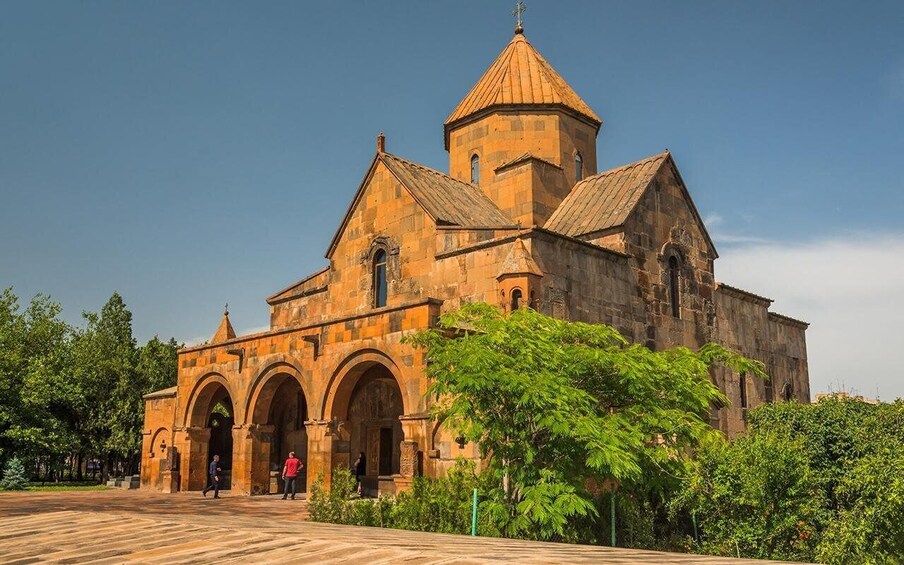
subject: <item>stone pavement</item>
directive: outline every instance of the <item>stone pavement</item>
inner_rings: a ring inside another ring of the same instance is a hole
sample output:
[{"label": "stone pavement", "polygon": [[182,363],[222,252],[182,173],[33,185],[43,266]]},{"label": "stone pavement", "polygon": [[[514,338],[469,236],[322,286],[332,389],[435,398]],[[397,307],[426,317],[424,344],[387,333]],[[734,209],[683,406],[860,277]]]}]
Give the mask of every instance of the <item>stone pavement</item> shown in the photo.
[{"label": "stone pavement", "polygon": [[356,563],[455,564],[515,563],[534,564],[560,563],[722,565],[765,562],[612,548],[471,537],[312,523],[307,521],[304,501],[283,501],[277,497],[223,496],[220,500],[204,499],[198,493],[167,495],[137,491],[104,491],[43,493],[0,493],[0,562],[7,564],[48,562],[61,563]]}]

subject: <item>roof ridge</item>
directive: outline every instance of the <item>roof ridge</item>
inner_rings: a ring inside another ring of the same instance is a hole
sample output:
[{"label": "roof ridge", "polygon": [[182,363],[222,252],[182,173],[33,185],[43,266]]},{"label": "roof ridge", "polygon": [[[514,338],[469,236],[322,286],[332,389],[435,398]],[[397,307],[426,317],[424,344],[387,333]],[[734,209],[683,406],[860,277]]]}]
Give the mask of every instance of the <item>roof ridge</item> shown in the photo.
[{"label": "roof ridge", "polygon": [[415,167],[425,171],[459,183],[478,188],[477,185],[458,179],[447,174],[422,164],[391,153],[384,152],[382,155],[392,158],[401,162]]},{"label": "roof ridge", "polygon": [[586,177],[577,183],[578,184],[584,183],[588,181],[624,171],[630,168],[644,165],[659,158],[663,158],[670,155],[670,151],[668,149],[660,153],[640,159],[640,160],[622,165],[614,168],[603,171],[591,176]]},{"label": "roof ridge", "polygon": [[494,170],[497,171],[518,163],[524,161],[532,159],[542,162],[560,169],[563,167],[546,158],[537,155],[529,151],[526,151],[521,154],[497,166]]}]

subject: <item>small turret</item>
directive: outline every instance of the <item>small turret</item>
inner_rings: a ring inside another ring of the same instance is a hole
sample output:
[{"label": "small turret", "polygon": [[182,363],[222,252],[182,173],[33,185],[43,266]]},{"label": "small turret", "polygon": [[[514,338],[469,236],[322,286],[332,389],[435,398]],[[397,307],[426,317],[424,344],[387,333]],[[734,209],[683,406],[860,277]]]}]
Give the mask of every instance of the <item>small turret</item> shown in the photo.
[{"label": "small turret", "polygon": [[235,338],[236,334],[229,319],[228,304],[227,304],[223,314],[223,318],[218,328],[211,341],[211,343],[218,343],[230,340]]}]

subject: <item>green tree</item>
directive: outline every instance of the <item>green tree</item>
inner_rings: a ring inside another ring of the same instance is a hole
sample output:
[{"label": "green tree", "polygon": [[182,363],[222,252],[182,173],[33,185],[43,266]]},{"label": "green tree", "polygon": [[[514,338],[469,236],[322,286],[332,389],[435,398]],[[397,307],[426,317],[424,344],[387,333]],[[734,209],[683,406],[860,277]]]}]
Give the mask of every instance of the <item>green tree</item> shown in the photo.
[{"label": "green tree", "polygon": [[703,551],[749,557],[813,560],[840,565],[868,563],[901,564],[904,548],[904,402],[876,405],[849,398],[831,397],[814,404],[779,403],[762,406],[751,412],[748,434],[725,445],[706,446],[701,452],[678,503],[696,511],[703,531]]},{"label": "green tree", "polygon": [[10,442],[12,451],[31,460],[40,458],[47,474],[52,475],[58,471],[64,460],[71,452],[74,441],[74,415],[70,407],[75,394],[70,377],[72,365],[70,351],[73,328],[59,318],[62,306],[43,295],[36,295],[24,312],[18,312],[14,300],[5,300],[6,307],[2,317],[9,320],[10,313],[18,320],[12,324],[15,332],[4,334],[19,342],[11,347],[17,361],[8,366],[2,377],[4,393],[12,403],[6,414],[3,436]]},{"label": "green tree", "polygon": [[0,480],[0,490],[26,490],[28,479],[24,466],[18,458],[14,457],[9,460],[4,468],[3,476]]},{"label": "green tree", "polygon": [[757,433],[729,442],[717,442],[702,449],[695,464],[696,470],[678,503],[688,505],[694,509],[703,531],[702,552],[721,555],[810,561],[814,558],[821,531],[828,519],[823,492],[818,491],[815,474],[802,441],[790,439],[786,436],[772,433]]},{"label": "green tree", "polygon": [[578,528],[583,519],[597,516],[593,495],[614,485],[656,480],[667,475],[681,476],[694,448],[719,436],[707,421],[711,405],[728,401],[708,377],[712,366],[720,361],[736,369],[762,374],[762,367],[714,344],[694,352],[682,347],[659,352],[631,344],[610,326],[565,322],[524,308],[508,315],[488,304],[470,304],[440,317],[438,328],[409,337],[411,343],[426,350],[434,414],[447,426],[479,446],[497,487],[482,504],[482,510],[492,515],[501,535],[562,540],[586,539],[589,533]]},{"label": "green tree", "polygon": [[26,331],[24,319],[19,311],[18,299],[10,287],[0,292],[0,463],[10,456],[17,447],[9,432],[22,418],[22,408],[20,396],[26,363],[25,341]]},{"label": "green tree", "polygon": [[102,480],[106,480],[114,462],[121,463],[133,456],[136,450],[135,425],[135,396],[142,392],[133,388],[138,358],[136,343],[132,335],[132,316],[120,295],[115,292],[98,313],[88,312],[83,313],[88,325],[79,335],[76,341],[76,365],[85,400],[85,439],[93,453],[101,455],[104,461]]}]

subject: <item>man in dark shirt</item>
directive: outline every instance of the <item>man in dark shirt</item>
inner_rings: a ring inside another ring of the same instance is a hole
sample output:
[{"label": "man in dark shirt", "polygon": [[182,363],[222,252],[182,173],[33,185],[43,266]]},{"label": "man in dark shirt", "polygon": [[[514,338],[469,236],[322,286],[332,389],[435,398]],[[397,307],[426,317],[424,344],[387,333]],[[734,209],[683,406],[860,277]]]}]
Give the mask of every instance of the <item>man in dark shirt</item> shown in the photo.
[{"label": "man in dark shirt", "polygon": [[288,458],[285,463],[283,471],[284,487],[284,494],[283,499],[286,499],[288,494],[291,492],[291,497],[294,501],[296,494],[296,482],[299,472],[303,467],[301,460],[296,457],[294,452],[290,452]]},{"label": "man in dark shirt", "polygon": [[214,455],[209,467],[209,478],[210,482],[206,488],[201,492],[206,497],[208,490],[214,490],[214,499],[219,498],[219,492],[220,474],[222,470],[219,464],[219,455]]}]

